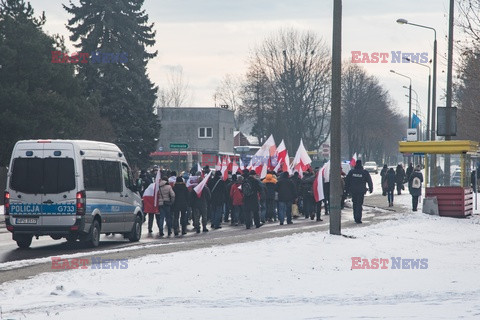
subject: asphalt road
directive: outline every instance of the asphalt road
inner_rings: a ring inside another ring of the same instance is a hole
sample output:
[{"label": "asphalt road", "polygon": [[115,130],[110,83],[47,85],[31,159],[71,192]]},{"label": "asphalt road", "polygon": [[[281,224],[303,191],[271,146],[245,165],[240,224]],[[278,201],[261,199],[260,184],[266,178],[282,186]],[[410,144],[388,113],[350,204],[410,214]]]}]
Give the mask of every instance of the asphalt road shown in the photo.
[{"label": "asphalt road", "polygon": [[[143,225],[142,238],[138,243],[131,243],[120,235],[110,236],[102,235],[100,246],[94,249],[84,247],[78,242],[74,244],[69,244],[64,240],[54,240],[49,237],[42,237],[33,240],[31,248],[26,250],[18,249],[17,245],[11,238],[11,234],[5,228],[4,221],[0,221],[0,283],[17,279],[24,279],[43,272],[62,272],[58,270],[52,270],[51,257],[56,257],[64,255],[73,255],[91,260],[92,257],[100,257],[104,259],[130,259],[152,254],[164,254],[179,251],[183,251],[216,246],[247,242],[270,238],[281,237],[297,233],[324,231],[329,230],[329,216],[322,216],[324,221],[318,222],[302,218],[295,219],[293,224],[281,226],[277,223],[268,223],[258,229],[246,230],[244,226],[235,227],[225,222],[221,230],[211,230],[207,233],[197,234],[190,230],[186,236],[166,238],[148,237],[146,224]],[[385,207],[385,197],[373,195],[365,198],[365,206],[376,207],[386,210],[379,210],[370,208],[368,213],[364,211],[363,224],[358,225],[353,222],[352,210],[348,207],[342,211],[342,234],[348,235],[348,228],[366,227],[383,220],[385,216],[401,208],[391,208]],[[189,230],[193,227],[189,226]]]}]

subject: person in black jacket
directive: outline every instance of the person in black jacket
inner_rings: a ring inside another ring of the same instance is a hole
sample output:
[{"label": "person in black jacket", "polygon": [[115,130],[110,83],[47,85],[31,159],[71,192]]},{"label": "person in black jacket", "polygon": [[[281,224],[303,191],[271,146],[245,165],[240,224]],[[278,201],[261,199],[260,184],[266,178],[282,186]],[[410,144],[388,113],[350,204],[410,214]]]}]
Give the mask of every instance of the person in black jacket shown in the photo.
[{"label": "person in black jacket", "polygon": [[183,181],[182,177],[177,177],[176,182],[173,188],[175,195],[175,201],[172,208],[174,221],[173,220],[174,235],[178,237],[179,231],[179,218],[180,216],[181,223],[182,235],[184,235],[188,232],[186,232],[188,220],[188,211],[187,211],[189,204],[189,193],[188,189]]},{"label": "person in black jacket", "polygon": [[265,199],[265,195],[261,195],[264,191],[260,181],[256,177],[256,172],[252,169],[242,184],[243,200],[244,204],[245,220],[246,229],[250,229],[252,222],[252,214],[256,228],[263,226],[260,221],[259,208],[259,196]]},{"label": "person in black jacket", "polygon": [[354,169],[350,170],[346,178],[346,192],[352,195],[353,211],[355,221],[357,224],[362,223],[362,209],[365,194],[367,190],[366,185],[368,183],[368,189],[371,194],[373,191],[373,185],[371,177],[368,171],[364,170],[361,160],[357,160]]},{"label": "person in black jacket", "polygon": [[389,171],[387,164],[384,164],[384,165],[380,173],[381,179],[382,195],[385,196],[387,195],[387,190],[386,185],[387,187],[386,181],[386,177],[388,169]]},{"label": "person in black jacket", "polygon": [[413,172],[410,176],[408,182],[409,191],[412,197],[412,211],[417,211],[417,208],[420,195],[421,196],[422,192],[423,174],[421,173],[421,169],[420,165],[416,165],[416,166]]},{"label": "person in black jacket", "polygon": [[301,190],[303,201],[303,213],[306,219],[311,218],[312,221],[315,216],[314,212],[315,208],[315,201],[313,193],[313,185],[315,178],[315,176],[309,172],[305,172],[304,176],[301,181]]},{"label": "person in black jacket", "polygon": [[389,207],[393,206],[394,197],[394,193],[396,180],[396,174],[394,169],[390,168],[386,174],[385,176],[387,197],[389,203]]},{"label": "person in black jacket", "polygon": [[[402,164],[398,164],[396,168],[396,178],[397,190],[397,194],[400,195],[402,190],[404,189],[404,184],[408,179],[411,173],[409,175],[408,170],[410,167],[407,169],[407,173],[406,174]],[[412,170],[413,172],[413,168],[412,166]]]},{"label": "person in black jacket", "polygon": [[211,198],[212,218],[211,224],[214,229],[220,229],[222,220],[223,210],[224,206],[226,202],[226,194],[227,194],[225,182],[222,179],[222,174],[220,171],[216,171],[213,179],[208,182],[208,186],[211,191]]},{"label": "person in black jacket", "polygon": [[[196,233],[200,233],[200,215],[202,219],[203,232],[208,232],[207,225],[207,215],[208,205],[210,201],[211,197],[210,190],[206,184],[203,189],[200,197],[198,197],[196,192],[192,189],[190,193],[190,204],[192,208],[193,212],[193,223]],[[203,177],[198,177],[198,184],[202,181]]]},{"label": "person in black jacket", "polygon": [[292,224],[292,204],[296,197],[296,189],[294,183],[289,178],[288,172],[283,172],[278,180],[275,190],[277,191],[278,195],[278,218],[280,222],[280,226],[284,224],[285,214],[287,218],[287,224]]}]

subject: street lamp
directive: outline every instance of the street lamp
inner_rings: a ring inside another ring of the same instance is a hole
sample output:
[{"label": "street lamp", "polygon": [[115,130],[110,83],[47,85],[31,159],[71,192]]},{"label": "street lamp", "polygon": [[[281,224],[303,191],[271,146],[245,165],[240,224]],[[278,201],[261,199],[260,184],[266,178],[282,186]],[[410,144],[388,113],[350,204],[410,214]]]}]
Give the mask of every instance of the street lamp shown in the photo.
[{"label": "street lamp", "polygon": [[428,95],[427,114],[427,140],[431,138],[430,135],[430,121],[432,121],[432,127],[435,120],[430,118],[431,106],[431,69],[428,65],[412,61],[408,58],[404,59],[408,61],[416,64],[420,66],[425,67],[429,69],[428,84]]},{"label": "street lamp", "polygon": [[405,19],[400,18],[395,21],[401,25],[406,24],[427,29],[434,30],[434,38],[433,61],[433,75],[432,98],[432,109],[431,116],[432,114],[431,120],[432,124],[431,125],[431,141],[435,141],[436,129],[436,96],[437,62],[437,48],[436,29],[428,26],[412,23]]},{"label": "street lamp", "polygon": [[412,82],[411,78],[403,74],[397,72],[393,70],[390,70],[390,72],[391,72],[398,75],[409,79],[410,82],[409,87],[409,109],[408,124],[408,128],[411,128],[411,96],[412,86]]}]

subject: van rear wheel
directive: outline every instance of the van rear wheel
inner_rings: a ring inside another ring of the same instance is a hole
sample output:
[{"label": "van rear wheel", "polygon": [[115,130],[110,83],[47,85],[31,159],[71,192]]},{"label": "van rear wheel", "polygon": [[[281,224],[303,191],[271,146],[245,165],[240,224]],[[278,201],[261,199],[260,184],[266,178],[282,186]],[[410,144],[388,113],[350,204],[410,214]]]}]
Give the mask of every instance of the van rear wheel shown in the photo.
[{"label": "van rear wheel", "polygon": [[89,234],[86,240],[87,247],[88,246],[93,248],[98,247],[99,243],[100,235],[100,225],[98,221],[99,220],[94,220]]},{"label": "van rear wheel", "polygon": [[128,235],[128,239],[132,242],[137,242],[139,241],[141,237],[142,225],[142,219],[138,216],[136,216],[131,232]]},{"label": "van rear wheel", "polygon": [[21,236],[17,236],[16,239],[17,244],[19,248],[24,249],[25,249],[29,248],[32,242],[33,235],[23,235]]}]

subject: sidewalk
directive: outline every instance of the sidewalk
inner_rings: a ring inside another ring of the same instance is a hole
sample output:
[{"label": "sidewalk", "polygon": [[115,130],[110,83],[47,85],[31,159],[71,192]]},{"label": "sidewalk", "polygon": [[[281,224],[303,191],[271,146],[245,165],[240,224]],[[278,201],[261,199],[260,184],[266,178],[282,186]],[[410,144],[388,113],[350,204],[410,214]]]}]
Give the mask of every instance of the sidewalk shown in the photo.
[{"label": "sidewalk", "polygon": [[[364,206],[385,210],[398,213],[399,212],[405,212],[411,209],[405,206],[405,202],[410,204],[411,197],[408,193],[404,193],[401,195],[395,195],[394,200],[394,206],[389,208],[388,204],[387,197],[380,194],[373,194],[365,197],[364,202]],[[421,202],[418,207],[421,212]]]}]

